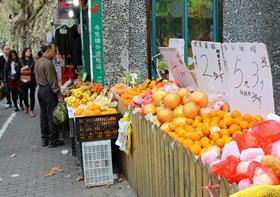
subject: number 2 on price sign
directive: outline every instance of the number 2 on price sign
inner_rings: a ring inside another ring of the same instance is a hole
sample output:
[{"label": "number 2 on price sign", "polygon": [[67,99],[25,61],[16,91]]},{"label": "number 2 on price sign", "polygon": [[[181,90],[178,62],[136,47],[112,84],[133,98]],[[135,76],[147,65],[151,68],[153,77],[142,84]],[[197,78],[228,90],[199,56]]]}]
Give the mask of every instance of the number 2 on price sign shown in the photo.
[{"label": "number 2 on price sign", "polygon": [[201,75],[203,76],[207,76],[212,78],[213,76],[207,73],[208,67],[208,58],[204,53],[202,56],[201,54],[201,59],[204,58],[205,60],[205,70],[203,74]]}]

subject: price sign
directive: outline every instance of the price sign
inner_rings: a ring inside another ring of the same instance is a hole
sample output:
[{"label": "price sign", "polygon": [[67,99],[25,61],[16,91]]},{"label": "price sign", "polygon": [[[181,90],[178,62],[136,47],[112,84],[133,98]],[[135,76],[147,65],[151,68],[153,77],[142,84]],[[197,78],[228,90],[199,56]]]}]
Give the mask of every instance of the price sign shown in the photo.
[{"label": "price sign", "polygon": [[198,41],[192,41],[192,47],[194,62],[196,70],[196,73],[199,89],[203,90],[211,94],[217,95],[220,94],[226,95],[227,88],[228,82],[228,78],[227,69],[225,68],[223,55],[221,43],[210,42]]},{"label": "price sign", "polygon": [[254,115],[259,115],[266,116],[270,113],[274,113],[274,103],[271,68],[268,55],[267,50],[265,45],[261,43],[240,43],[232,44],[234,43],[222,44],[225,62],[225,65],[228,69],[229,73],[228,94],[231,110],[239,110],[244,113],[250,113]]},{"label": "price sign", "polygon": [[184,59],[184,46],[185,44],[184,39],[174,38],[170,38],[169,41],[169,46],[167,47],[172,48],[176,48],[178,51],[182,59]]},{"label": "price sign", "polygon": [[162,55],[165,62],[167,63],[169,70],[171,73],[174,79],[174,81],[178,82],[180,86],[185,87],[189,87],[193,89],[193,90],[196,89],[196,86],[194,81],[189,71],[186,67],[184,62],[181,57],[176,48],[160,47],[159,49]]}]

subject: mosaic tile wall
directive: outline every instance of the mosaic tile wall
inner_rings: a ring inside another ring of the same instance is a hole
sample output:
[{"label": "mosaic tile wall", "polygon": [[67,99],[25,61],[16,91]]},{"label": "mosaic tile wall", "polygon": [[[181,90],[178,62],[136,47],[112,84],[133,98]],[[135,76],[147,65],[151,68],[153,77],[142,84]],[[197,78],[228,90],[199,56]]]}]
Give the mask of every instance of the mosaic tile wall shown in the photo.
[{"label": "mosaic tile wall", "polygon": [[143,80],[147,79],[148,75],[147,62],[147,40],[146,25],[147,27],[146,18],[146,0],[130,0],[129,5],[129,59],[130,63],[136,71],[140,71],[141,75],[141,79]]},{"label": "mosaic tile wall", "polygon": [[103,0],[103,37],[104,57],[105,81],[106,85],[111,84],[118,82],[118,77],[116,77],[116,73],[121,67],[122,58],[121,54],[127,53],[129,45],[129,24],[128,20],[129,12],[129,0]]},{"label": "mosaic tile wall", "polygon": [[274,92],[276,113],[280,114],[280,44],[279,40],[280,36],[280,23],[277,21],[280,17],[280,5],[278,0],[261,1],[259,0],[251,1],[253,0],[223,0],[223,42],[261,42],[265,43],[268,47],[269,56],[272,69]]},{"label": "mosaic tile wall", "polygon": [[105,77],[106,84],[112,84],[116,82],[122,80],[115,73],[124,67],[122,65],[129,63],[136,70],[141,70],[142,78],[147,78],[147,56],[146,21],[146,4],[145,0],[103,0],[103,35],[104,55]]}]

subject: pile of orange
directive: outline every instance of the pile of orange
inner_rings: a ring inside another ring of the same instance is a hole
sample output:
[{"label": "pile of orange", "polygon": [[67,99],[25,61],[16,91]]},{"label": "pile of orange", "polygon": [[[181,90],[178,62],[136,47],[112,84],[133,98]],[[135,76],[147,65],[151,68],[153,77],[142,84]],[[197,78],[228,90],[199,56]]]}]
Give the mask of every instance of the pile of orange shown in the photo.
[{"label": "pile of orange", "polygon": [[251,128],[254,123],[263,119],[261,116],[254,117],[248,114],[242,115],[239,111],[235,111],[230,114],[223,111],[211,111],[210,113],[197,116],[193,119],[182,118],[175,118],[172,122],[166,123],[160,128],[173,139],[183,145],[183,147],[187,149],[194,154],[198,156],[207,151],[209,147],[213,146],[217,146],[221,148],[227,143],[231,142],[234,134],[240,134],[244,128],[245,129]]},{"label": "pile of orange", "polygon": [[142,84],[138,85],[137,87],[133,87],[128,89],[124,92],[123,93],[120,97],[124,104],[129,105],[132,101],[134,96],[140,95],[142,93],[146,93],[152,91],[152,89],[157,87],[158,88],[163,87],[166,83],[167,85],[168,81],[160,79],[155,79],[157,80],[147,80]]},{"label": "pile of orange", "polygon": [[91,89],[91,92],[96,93],[100,93],[104,88],[101,84],[97,83],[94,83]]}]

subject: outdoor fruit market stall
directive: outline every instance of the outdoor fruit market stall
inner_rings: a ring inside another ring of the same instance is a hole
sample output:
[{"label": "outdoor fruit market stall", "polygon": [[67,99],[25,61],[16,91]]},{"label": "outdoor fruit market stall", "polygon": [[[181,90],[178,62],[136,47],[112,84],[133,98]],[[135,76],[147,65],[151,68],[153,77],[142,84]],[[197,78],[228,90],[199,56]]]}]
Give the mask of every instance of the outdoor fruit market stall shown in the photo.
[{"label": "outdoor fruit market stall", "polygon": [[[238,191],[248,191],[256,186],[265,186],[279,185],[280,150],[279,146],[280,134],[280,117],[274,114],[274,110],[267,106],[261,107],[260,102],[257,103],[258,109],[253,106],[262,98],[264,92],[257,92],[262,95],[255,99],[254,94],[249,92],[245,93],[235,87],[242,97],[241,105],[246,102],[249,93],[251,103],[247,103],[247,108],[237,108],[232,100],[223,95],[211,90],[207,91],[207,86],[201,90],[192,86],[184,86],[181,78],[176,77],[172,82],[164,79],[147,80],[140,84],[133,82],[119,83],[108,88],[98,84],[86,83],[78,84],[70,90],[70,95],[65,100],[67,104],[73,111],[75,140],[81,145],[81,149],[85,148],[84,143],[92,141],[118,138],[115,143],[122,152],[119,156],[122,172],[125,176],[138,196],[175,196],[221,196],[238,195]],[[83,150],[79,150],[82,163],[87,163]],[[84,165],[84,177],[89,176]],[[201,85],[202,79],[198,76],[197,81]],[[261,66],[257,69],[267,69],[266,66]],[[240,65],[239,70],[245,72]],[[257,80],[265,80],[259,76]],[[262,103],[268,102],[263,98]],[[251,82],[247,81],[246,86]]]}]

